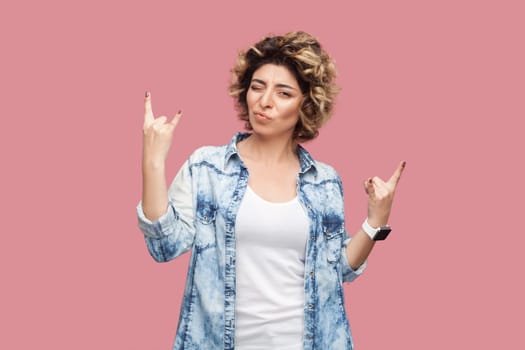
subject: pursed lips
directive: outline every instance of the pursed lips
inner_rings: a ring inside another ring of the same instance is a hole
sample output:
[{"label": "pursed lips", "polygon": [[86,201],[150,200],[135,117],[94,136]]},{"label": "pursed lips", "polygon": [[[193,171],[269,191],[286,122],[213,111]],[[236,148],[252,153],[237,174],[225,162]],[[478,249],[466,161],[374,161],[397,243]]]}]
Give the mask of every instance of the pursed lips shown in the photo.
[{"label": "pursed lips", "polygon": [[254,115],[264,119],[270,120],[273,118],[271,118],[265,114],[263,113],[258,112],[254,112]]}]

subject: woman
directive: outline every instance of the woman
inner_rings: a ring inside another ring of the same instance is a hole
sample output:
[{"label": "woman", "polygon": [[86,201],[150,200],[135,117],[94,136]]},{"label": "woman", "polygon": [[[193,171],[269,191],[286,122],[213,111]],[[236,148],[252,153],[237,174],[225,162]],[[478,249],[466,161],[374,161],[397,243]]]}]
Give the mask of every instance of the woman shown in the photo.
[{"label": "woman", "polygon": [[321,125],[329,118],[336,93],[334,64],[315,38],[304,32],[294,32],[281,36],[267,37],[239,55],[229,92],[236,100],[240,116],[250,133],[237,133],[228,145],[217,147],[203,147],[195,151],[183,165],[168,190],[165,177],[165,162],[174,131],[181,117],[180,111],[170,122],[164,117],[154,118],[151,107],[151,96],[146,92],[143,150],[143,197],[137,208],[139,223],[151,255],[159,262],[168,261],[191,249],[191,257],[174,349],[353,349],[352,338],[344,307],[342,282],[354,280],[364,269],[366,260],[377,239],[383,239],[389,231],[387,224],[395,188],[404,167],[403,161],[388,182],[375,177],[366,180],[364,186],[368,196],[368,217],[359,231],[350,239],[344,228],[344,205],[340,178],[331,167],[313,159],[300,143],[315,138]]}]

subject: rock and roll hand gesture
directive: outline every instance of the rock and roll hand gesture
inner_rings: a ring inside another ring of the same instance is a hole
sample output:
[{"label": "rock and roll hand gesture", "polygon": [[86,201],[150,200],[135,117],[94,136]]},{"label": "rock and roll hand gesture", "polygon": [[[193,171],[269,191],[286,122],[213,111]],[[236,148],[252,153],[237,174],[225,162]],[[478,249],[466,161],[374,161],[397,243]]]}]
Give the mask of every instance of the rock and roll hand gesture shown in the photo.
[{"label": "rock and roll hand gesture", "polygon": [[162,116],[155,118],[152,110],[151,97],[150,93],[146,91],[145,98],[145,109],[143,131],[143,161],[155,163],[157,164],[164,163],[167,157],[172,140],[174,131],[182,115],[181,110],[176,114],[171,121],[168,121],[166,116]]},{"label": "rock and roll hand gesture", "polygon": [[161,217],[167,211],[168,201],[167,188],[165,174],[165,164],[172,141],[174,131],[179,121],[182,114],[179,110],[172,120],[168,121],[166,117],[162,116],[155,118],[152,110],[151,99],[151,94],[146,91],[145,98],[145,109],[143,129],[143,156],[142,163],[143,183],[142,208],[145,215],[149,220],[154,221]]},{"label": "rock and roll hand gesture", "polygon": [[388,181],[384,181],[378,177],[368,178],[364,183],[364,187],[365,191],[368,195],[368,223],[373,227],[379,227],[387,225],[396,188],[406,164],[403,160],[398,166]]}]

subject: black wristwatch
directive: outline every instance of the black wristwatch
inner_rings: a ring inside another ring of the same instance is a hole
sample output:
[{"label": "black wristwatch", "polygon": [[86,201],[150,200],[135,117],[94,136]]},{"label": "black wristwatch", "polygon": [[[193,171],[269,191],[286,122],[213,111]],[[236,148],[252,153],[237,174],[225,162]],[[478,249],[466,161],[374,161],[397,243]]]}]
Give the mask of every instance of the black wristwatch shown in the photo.
[{"label": "black wristwatch", "polygon": [[386,225],[378,228],[374,228],[369,225],[367,220],[365,219],[364,223],[362,224],[362,228],[365,233],[374,241],[383,240],[385,240],[389,234],[392,230],[390,226]]}]

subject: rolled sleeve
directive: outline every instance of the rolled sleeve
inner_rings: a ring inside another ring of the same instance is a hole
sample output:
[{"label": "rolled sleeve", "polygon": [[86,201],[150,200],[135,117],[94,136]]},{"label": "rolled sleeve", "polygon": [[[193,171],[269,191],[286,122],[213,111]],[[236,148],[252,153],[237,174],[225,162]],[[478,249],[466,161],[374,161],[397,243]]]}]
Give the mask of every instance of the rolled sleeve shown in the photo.
[{"label": "rolled sleeve", "polygon": [[351,238],[349,238],[344,241],[341,254],[341,260],[342,270],[343,282],[350,282],[354,280],[363,273],[366,268],[367,263],[366,259],[361,266],[355,270],[350,266],[346,253],[346,248],[348,243],[350,242]]},{"label": "rolled sleeve", "polygon": [[178,218],[176,213],[171,202],[169,204],[166,213],[162,215],[159,219],[153,222],[146,218],[142,208],[142,201],[140,201],[136,208],[137,212],[138,221],[138,225],[140,229],[146,237],[157,239],[160,239],[168,235],[174,231],[174,224]]},{"label": "rolled sleeve", "polygon": [[193,216],[192,186],[188,163],[187,161],[181,169],[173,181],[168,191],[168,206],[166,212],[154,222],[145,217],[141,200],[136,207],[139,228],[144,235],[149,252],[156,261],[165,262],[170,260],[191,249],[195,236],[195,229],[193,221],[194,215]]}]

